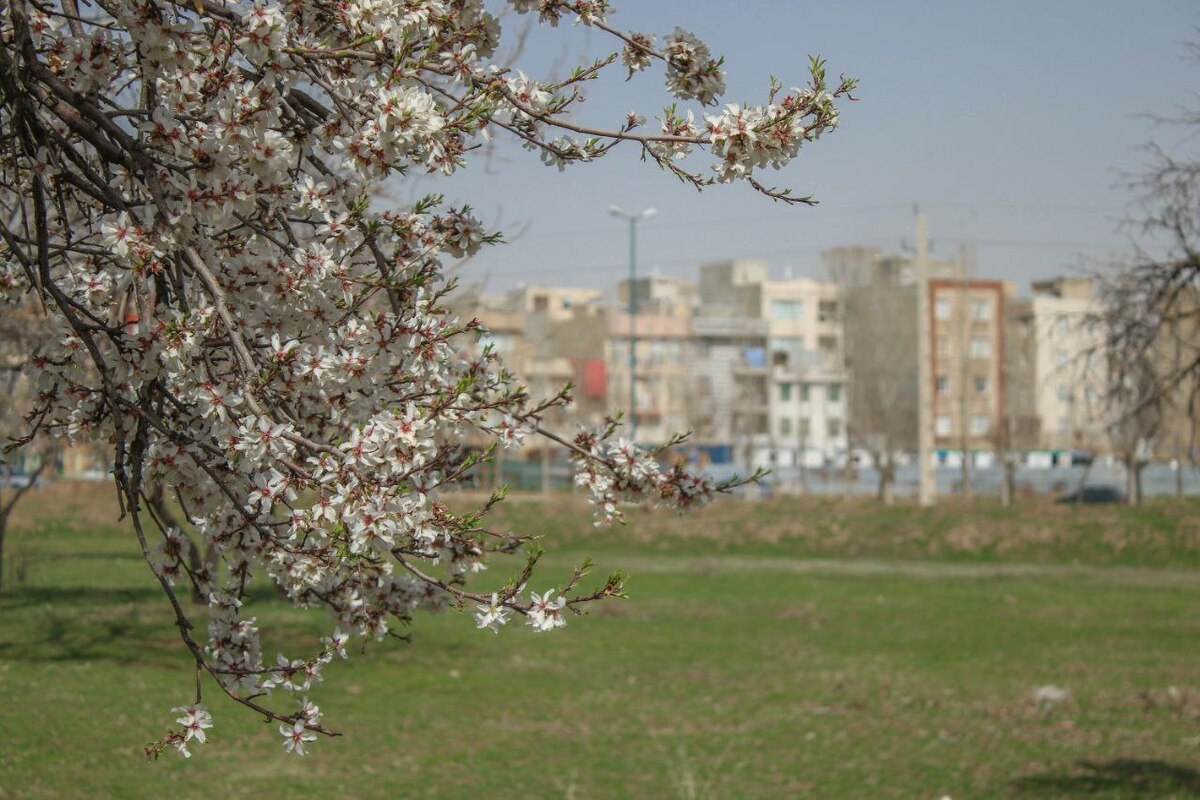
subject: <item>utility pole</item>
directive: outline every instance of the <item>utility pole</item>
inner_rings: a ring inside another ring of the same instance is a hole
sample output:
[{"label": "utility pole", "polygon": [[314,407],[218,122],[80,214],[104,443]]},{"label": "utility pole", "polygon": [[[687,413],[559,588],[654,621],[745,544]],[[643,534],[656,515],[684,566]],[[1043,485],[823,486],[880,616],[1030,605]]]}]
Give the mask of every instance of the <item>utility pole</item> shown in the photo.
[{"label": "utility pole", "polygon": [[936,489],[932,459],[933,443],[933,396],[931,378],[931,366],[928,247],[925,216],[916,208],[915,218],[916,232],[916,255],[915,274],[917,294],[917,321],[918,436],[919,502],[922,507],[934,506]]},{"label": "utility pole", "polygon": [[637,426],[637,391],[636,386],[637,356],[636,352],[637,340],[637,296],[635,284],[636,278],[637,238],[637,224],[640,220],[652,218],[657,213],[655,208],[648,208],[637,214],[627,214],[616,206],[610,206],[610,215],[627,220],[629,224],[629,257],[628,308],[630,331],[629,335],[630,345],[629,363],[630,375],[629,405],[630,425],[630,440],[636,444]]}]

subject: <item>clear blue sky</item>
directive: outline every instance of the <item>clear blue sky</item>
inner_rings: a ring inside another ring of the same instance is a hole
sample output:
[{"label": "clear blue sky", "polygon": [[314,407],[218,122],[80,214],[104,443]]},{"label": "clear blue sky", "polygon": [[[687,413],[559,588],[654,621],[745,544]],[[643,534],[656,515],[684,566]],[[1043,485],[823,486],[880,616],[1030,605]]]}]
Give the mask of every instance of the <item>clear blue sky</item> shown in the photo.
[{"label": "clear blue sky", "polygon": [[[606,213],[612,203],[631,211],[654,205],[660,214],[640,229],[640,271],[689,277],[703,261],[735,257],[764,257],[778,277],[790,266],[796,275],[822,275],[820,250],[857,242],[896,250],[911,237],[912,203],[919,202],[927,214],[935,255],[952,255],[962,243],[976,247],[978,275],[1026,283],[1128,250],[1128,237],[1117,228],[1130,206],[1120,176],[1144,161],[1142,146],[1152,138],[1170,149],[1196,149],[1197,138],[1180,129],[1154,127],[1142,114],[1169,113],[1195,101],[1200,64],[1185,60],[1182,42],[1199,39],[1200,7],[1192,0],[1152,0],[1118,3],[1099,0],[868,2],[622,0],[612,24],[662,35],[678,24],[693,31],[727,59],[728,101],[760,102],[771,74],[788,86],[803,82],[807,54],[825,56],[831,75],[843,72],[860,78],[859,102],[844,104],[841,129],[815,144],[785,171],[764,176],[822,201],[818,208],[783,207],[740,185],[714,187],[700,194],[637,159],[633,146],[619,148],[602,161],[558,172],[516,146],[435,188],[474,205],[489,224],[501,226],[513,240],[486,251],[465,267],[461,275],[498,291],[522,282],[609,287],[626,272],[626,227]],[[608,53],[608,39],[569,25],[537,29],[515,65],[538,77],[561,73],[562,60]],[[668,100],[657,70],[624,81],[590,84],[587,121],[610,125],[633,108],[653,118]],[[505,31],[515,31],[520,22],[509,18]]]}]

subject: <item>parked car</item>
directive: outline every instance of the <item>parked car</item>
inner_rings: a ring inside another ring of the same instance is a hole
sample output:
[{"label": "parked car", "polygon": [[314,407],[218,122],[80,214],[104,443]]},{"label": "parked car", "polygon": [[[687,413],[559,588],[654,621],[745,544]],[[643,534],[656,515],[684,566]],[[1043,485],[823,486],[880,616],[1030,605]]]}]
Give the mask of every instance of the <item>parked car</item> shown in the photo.
[{"label": "parked car", "polygon": [[1106,504],[1111,503],[1126,503],[1127,499],[1122,489],[1116,486],[1085,486],[1082,490],[1063,495],[1056,502],[1061,503]]}]

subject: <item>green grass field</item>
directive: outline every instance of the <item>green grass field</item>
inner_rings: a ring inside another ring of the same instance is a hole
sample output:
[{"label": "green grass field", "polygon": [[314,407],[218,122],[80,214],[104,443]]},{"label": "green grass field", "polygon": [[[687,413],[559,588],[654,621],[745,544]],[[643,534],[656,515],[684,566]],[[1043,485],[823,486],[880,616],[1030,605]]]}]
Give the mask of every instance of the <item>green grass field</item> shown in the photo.
[{"label": "green grass field", "polygon": [[[478,631],[464,612],[418,619],[411,644],[384,642],[338,666],[312,696],[344,737],[320,741],[309,759],[285,756],[274,727],[213,696],[214,740],[186,762],[173,756],[147,763],[140,748],[173,722],[169,708],[188,699],[193,679],[159,590],[99,487],[54,486],[31,496],[13,523],[0,606],[0,797],[740,798],[1187,798],[1200,796],[1200,502],[1161,502],[1143,509],[1063,508],[1040,504],[1009,511],[988,505],[881,509],[866,501],[779,500],[755,505],[731,499],[690,518],[635,512],[625,530],[596,531],[575,499],[511,499],[496,522],[546,535],[545,584],[555,583],[583,554],[632,573],[629,600],[608,604],[551,636],[515,628],[497,636]],[[268,600],[256,612],[278,636],[264,650],[298,651],[324,630],[323,620]],[[1031,701],[1032,689],[1045,683],[1070,689],[1070,700],[1046,709]]]}]

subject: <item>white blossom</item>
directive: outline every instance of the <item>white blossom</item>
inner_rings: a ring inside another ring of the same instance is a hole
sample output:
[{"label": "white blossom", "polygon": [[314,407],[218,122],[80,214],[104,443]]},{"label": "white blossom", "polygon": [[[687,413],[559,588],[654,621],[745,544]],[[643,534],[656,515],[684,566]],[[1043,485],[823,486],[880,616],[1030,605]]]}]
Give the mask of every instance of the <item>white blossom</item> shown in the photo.
[{"label": "white blossom", "polygon": [[[495,631],[517,612],[538,632],[565,626],[566,600],[549,591],[524,605],[520,589],[481,590],[490,553],[519,548],[521,532],[484,535],[476,515],[450,511],[443,493],[466,478],[463,445],[519,447],[566,398],[531,398],[495,353],[471,354],[479,323],[456,318],[446,306],[447,266],[500,239],[460,200],[431,195],[396,205],[382,190],[386,180],[409,187],[424,173],[452,174],[470,165],[483,142],[510,135],[558,170],[601,158],[622,139],[697,187],[785,165],[838,121],[836,104],[854,85],[827,86],[818,62],[809,85],[781,97],[773,82],[763,103],[723,107],[698,123],[694,108],[672,107],[651,127],[638,111],[619,112],[615,129],[589,128],[576,113],[589,69],[552,84],[496,62],[501,22],[481,0],[379,0],[81,4],[77,14],[58,4],[11,0],[0,33],[9,66],[0,122],[0,191],[14,215],[0,266],[0,311],[36,295],[46,309],[47,344],[34,369],[37,432],[106,447],[125,506],[145,533],[147,562],[169,593],[195,592],[201,603],[186,644],[228,693],[260,703],[279,721],[285,749],[302,756],[320,728],[318,709],[304,698],[298,715],[271,705],[317,685],[354,636],[383,638],[421,613],[475,604],[477,626]],[[615,422],[578,435],[572,455],[602,522],[620,521],[624,503],[647,501],[683,510],[705,504],[720,487],[623,439]],[[662,38],[636,32],[613,40],[630,75],[660,67],[675,98],[715,106],[726,84],[721,62],[695,37],[679,29]],[[335,628],[307,654],[266,660],[251,592],[270,580],[297,609],[322,608]],[[607,37],[612,8],[607,0],[512,0],[511,7],[553,26],[565,19]],[[180,726],[150,748],[154,753],[204,742],[213,720],[198,701],[175,709]],[[178,520],[147,511],[142,495],[161,488]],[[689,156],[708,149],[716,162],[716,177],[689,167]]]}]

